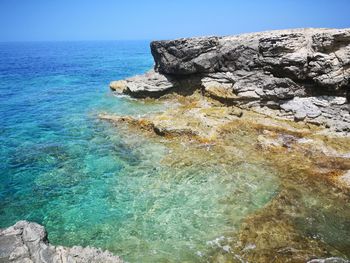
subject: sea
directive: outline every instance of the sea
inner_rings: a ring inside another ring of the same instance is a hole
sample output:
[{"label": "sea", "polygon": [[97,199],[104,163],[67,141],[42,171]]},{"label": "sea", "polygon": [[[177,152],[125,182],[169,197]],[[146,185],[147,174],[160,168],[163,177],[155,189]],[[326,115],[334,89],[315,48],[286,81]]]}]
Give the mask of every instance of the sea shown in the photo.
[{"label": "sea", "polygon": [[[279,185],[278,175],[272,167],[256,162],[221,163],[218,156],[205,163],[197,159],[195,164],[187,165],[180,158],[181,165],[169,164],[172,160],[164,160],[171,149],[162,139],[148,138],[125,127],[119,127],[98,119],[99,113],[140,116],[154,112],[161,112],[168,106],[156,101],[148,102],[114,94],[109,88],[109,82],[144,73],[153,67],[153,59],[150,52],[149,41],[92,41],[88,42],[24,42],[0,43],[0,228],[8,227],[20,220],[34,221],[46,227],[50,243],[54,245],[75,246],[91,246],[109,250],[130,262],[207,262],[211,252],[222,249],[228,252],[230,248],[222,244],[237,232],[243,219],[264,206],[278,193]],[[237,149],[237,155],[244,156],[243,149]]]}]

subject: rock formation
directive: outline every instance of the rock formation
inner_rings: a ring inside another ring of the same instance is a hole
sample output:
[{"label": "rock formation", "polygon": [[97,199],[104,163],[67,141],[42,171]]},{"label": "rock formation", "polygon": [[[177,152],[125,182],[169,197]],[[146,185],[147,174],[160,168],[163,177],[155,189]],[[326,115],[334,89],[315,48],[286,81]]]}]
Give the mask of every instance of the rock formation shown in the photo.
[{"label": "rock formation", "polygon": [[114,90],[137,97],[158,97],[169,92],[190,93],[199,88],[204,94],[227,104],[251,109],[268,114],[298,121],[303,121],[332,128],[337,131],[350,132],[349,102],[350,98],[350,29],[297,29],[290,30],[274,31],[223,37],[207,37],[183,39],[167,41],[155,41],[151,43],[151,51],[155,61],[155,68],[144,75],[138,76],[121,81],[112,82],[110,86]]},{"label": "rock formation", "polygon": [[20,221],[8,228],[0,230],[0,262],[35,263],[84,263],[88,262],[111,263],[119,263],[124,262],[118,257],[113,255],[109,252],[98,249],[88,247],[84,248],[77,246],[70,248],[59,246],[56,247],[48,243],[47,234],[43,226],[38,224],[25,221]]},{"label": "rock formation", "polygon": [[309,263],[349,263],[349,261],[345,259],[336,257],[330,257],[332,258],[318,259],[314,259],[307,262]]}]

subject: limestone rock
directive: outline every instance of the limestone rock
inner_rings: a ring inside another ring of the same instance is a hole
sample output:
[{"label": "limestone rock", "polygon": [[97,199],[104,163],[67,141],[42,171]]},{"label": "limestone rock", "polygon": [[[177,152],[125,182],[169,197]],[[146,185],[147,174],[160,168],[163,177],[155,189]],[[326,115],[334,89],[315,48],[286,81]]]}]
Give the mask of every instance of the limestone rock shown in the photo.
[{"label": "limestone rock", "polygon": [[295,116],[298,120],[302,120],[306,118],[307,117],[311,118],[315,118],[321,115],[321,111],[318,106],[314,104],[310,98],[301,98],[297,97],[286,102],[281,105],[281,108],[286,111],[292,111],[295,115]]},{"label": "limestone rock", "polygon": [[151,43],[151,51],[155,61],[155,69],[143,75],[117,82],[111,82],[111,88],[120,92],[137,97],[157,97],[170,92],[186,93],[199,88],[203,93],[228,105],[235,105],[256,110],[264,113],[266,107],[275,110],[277,115],[290,115],[294,119],[328,127],[336,131],[349,132],[350,128],[349,102],[350,96],[350,29],[310,29],[281,30],[221,37],[205,37],[181,39],[166,41],[155,41]]},{"label": "limestone rock", "polygon": [[161,74],[153,70],[151,70],[146,73],[142,75],[137,75],[133,77],[124,80],[112,81],[110,84],[110,88],[114,91],[119,94],[125,94],[130,95],[137,98],[154,97],[159,97],[168,93],[175,91],[178,93],[186,95],[192,94],[194,90],[200,88],[200,80],[198,76],[184,77],[176,77],[168,75]]},{"label": "limestone rock", "polygon": [[174,87],[174,85],[171,81],[171,77],[166,76],[158,73],[151,69],[150,71],[143,75],[139,75],[123,80],[118,81],[114,81],[110,83],[110,88],[118,93],[131,94],[135,97],[143,97],[145,93],[149,96],[159,96],[163,94]]},{"label": "limestone rock", "polygon": [[350,261],[348,260],[337,257],[331,257],[330,258],[318,259],[314,259],[307,262],[309,263],[349,263]]},{"label": "limestone rock", "polygon": [[201,37],[203,38],[182,39],[167,41],[155,41],[151,43],[151,51],[155,61],[155,70],[163,74],[187,74],[216,72],[219,68],[217,64],[218,60],[217,49],[219,46],[219,37]]},{"label": "limestone rock", "polygon": [[102,251],[101,249],[91,248],[90,247],[84,248],[77,246],[70,248],[59,246],[57,247],[50,245],[47,239],[47,234],[43,226],[39,225],[39,224],[26,221],[19,221],[16,224],[5,229],[0,229],[0,262],[37,263],[83,263],[88,262],[95,263],[119,263],[123,262],[120,258],[107,251]]},{"label": "limestone rock", "polygon": [[126,93],[128,92],[127,87],[127,81],[125,80],[121,80],[117,81],[112,81],[109,86],[110,86],[111,89],[116,92],[120,94]]},{"label": "limestone rock", "polygon": [[350,126],[350,119],[349,108],[344,97],[324,96],[317,97],[303,97],[305,98],[296,97],[291,100],[285,101],[280,105],[281,109],[287,112],[292,112],[296,121],[307,119],[311,123],[320,125],[322,124],[327,126],[332,127],[337,131],[349,132]]},{"label": "limestone rock", "polygon": [[176,75],[195,74],[205,74],[219,72],[233,72],[241,70],[252,72],[262,70],[267,73],[271,73],[276,77],[287,77],[295,81],[312,82],[332,92],[339,94],[344,94],[349,83],[350,69],[350,29],[296,29],[290,30],[272,31],[234,36],[180,39],[168,41],[155,41],[151,43],[151,50],[155,60],[155,68],[159,73]]}]

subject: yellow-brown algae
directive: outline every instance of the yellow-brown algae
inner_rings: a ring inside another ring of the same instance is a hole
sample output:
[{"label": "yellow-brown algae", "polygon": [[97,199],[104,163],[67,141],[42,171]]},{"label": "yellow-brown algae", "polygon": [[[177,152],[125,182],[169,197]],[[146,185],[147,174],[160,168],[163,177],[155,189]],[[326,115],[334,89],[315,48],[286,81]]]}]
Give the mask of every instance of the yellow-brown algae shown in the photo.
[{"label": "yellow-brown algae", "polygon": [[[267,205],[243,220],[239,232],[227,233],[231,241],[207,255],[207,258],[216,262],[238,262],[244,260],[251,262],[304,262],[312,258],[331,255],[350,256],[342,246],[334,242],[331,235],[324,241],[307,234],[312,228],[307,225],[308,216],[319,216],[323,213],[314,213],[314,206],[328,216],[333,212],[317,203],[309,207],[308,201],[316,197],[328,204],[335,202],[339,205],[334,211],[341,209],[349,209],[346,213],[350,217],[348,180],[350,167],[350,160],[348,154],[350,150],[350,139],[346,137],[338,137],[321,133],[322,129],[316,126],[277,119],[235,107],[228,107],[195,94],[190,97],[170,96],[166,99],[179,105],[161,113],[149,115],[139,118],[101,114],[99,118],[118,123],[126,123],[130,129],[138,129],[154,135],[160,135],[166,139],[165,143],[170,150],[163,158],[162,163],[169,167],[180,171],[186,167],[211,167],[221,165],[226,169],[233,169],[245,162],[266,163],[279,174],[280,188],[277,194]],[[340,216],[339,221],[346,220]],[[230,202],[230,197],[224,202]]]}]

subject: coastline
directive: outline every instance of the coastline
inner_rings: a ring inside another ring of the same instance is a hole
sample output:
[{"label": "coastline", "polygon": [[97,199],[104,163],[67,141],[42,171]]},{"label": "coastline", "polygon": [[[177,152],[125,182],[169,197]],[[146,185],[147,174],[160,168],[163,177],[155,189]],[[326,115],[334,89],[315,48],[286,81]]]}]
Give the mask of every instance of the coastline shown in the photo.
[{"label": "coastline", "polygon": [[[277,171],[280,184],[275,196],[260,208],[243,218],[238,232],[216,241],[206,259],[216,262],[237,262],[244,260],[251,262],[308,262],[347,262],[346,240],[333,240],[331,235],[324,240],[310,236],[306,219],[313,213],[317,216],[335,217],[345,224],[350,212],[348,208],[350,187],[349,89],[350,61],[345,60],[350,56],[350,30],[310,29],[306,30],[277,31],[220,38],[213,37],[153,42],[151,48],[156,62],[155,69],[146,74],[111,83],[110,88],[117,93],[135,97],[142,101],[156,101],[167,106],[165,110],[138,116],[120,115],[102,111],[97,118],[134,133],[166,143],[170,150],[163,158],[163,162],[170,168],[182,169],[189,166],[199,167],[205,163],[229,165],[229,169],[251,162],[257,164],[262,162]],[[35,225],[41,234],[35,240],[40,255],[44,255],[47,248],[50,256],[75,260],[79,262],[122,262],[120,258],[99,250],[76,248],[72,249],[49,246],[44,228]],[[13,246],[7,252],[10,262],[27,257],[34,262],[40,262],[45,260],[28,257],[28,250],[18,241],[5,242]],[[22,221],[14,226],[0,232],[0,240],[9,236],[22,241],[23,229],[34,225]],[[232,202],[239,193],[239,189],[223,202]],[[315,196],[326,206],[311,202]],[[343,215],[338,215],[338,209],[343,209]],[[310,39],[315,39],[316,43],[310,43]],[[20,247],[16,253],[11,250]],[[310,202],[311,208],[305,207]],[[334,203],[339,205],[333,208]]]},{"label": "coastline", "polygon": [[[338,250],[324,242],[303,235],[296,225],[296,216],[289,212],[296,209],[301,189],[305,186],[305,191],[323,191],[316,182],[321,180],[326,186],[337,190],[326,198],[347,202],[350,188],[349,174],[350,168],[350,117],[349,113],[350,75],[350,29],[298,29],[248,34],[226,37],[209,37],[151,42],[151,49],[155,62],[155,69],[145,74],[120,81],[111,82],[110,87],[113,91],[140,99],[149,97],[172,102],[179,106],[154,115],[137,118],[104,114],[100,114],[100,118],[116,125],[126,125],[131,129],[139,129],[171,140],[192,141],[209,148],[213,145],[237,145],[236,141],[248,137],[258,152],[272,162],[271,166],[280,171],[283,186],[278,195],[265,207],[245,220],[238,237],[228,246],[230,251],[225,254],[220,248],[212,260],[229,262],[236,257],[253,262],[270,262],[274,259],[280,262],[305,262],[316,257],[333,256],[348,257],[346,249]],[[230,155],[229,149],[224,156]],[[300,189],[291,191],[295,186]],[[252,243],[254,248],[249,248]]]}]

